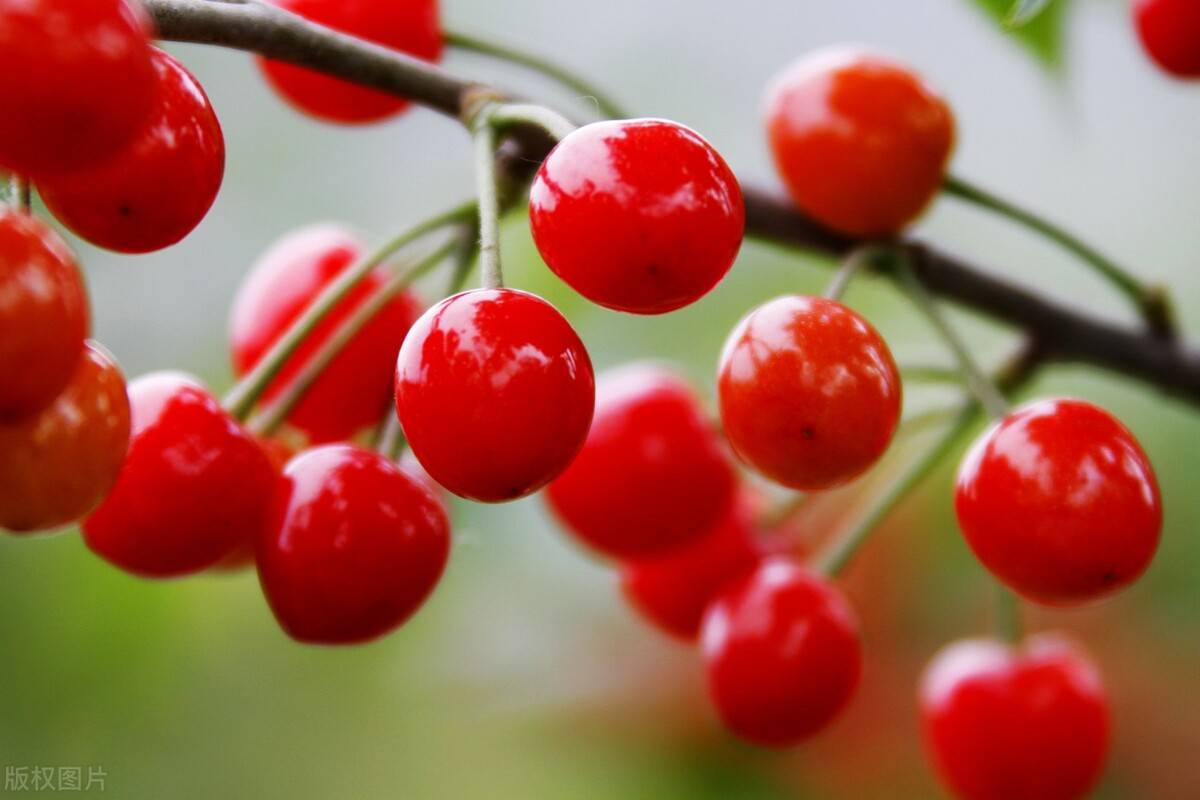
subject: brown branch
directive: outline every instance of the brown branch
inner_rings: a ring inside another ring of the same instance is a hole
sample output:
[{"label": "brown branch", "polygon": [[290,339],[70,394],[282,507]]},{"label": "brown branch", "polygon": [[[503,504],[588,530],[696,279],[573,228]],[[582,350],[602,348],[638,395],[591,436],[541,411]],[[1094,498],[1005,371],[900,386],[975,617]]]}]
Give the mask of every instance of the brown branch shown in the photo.
[{"label": "brown branch", "polygon": [[[224,46],[260,54],[310,68],[366,86],[400,96],[459,119],[480,93],[502,96],[498,89],[457,77],[443,69],[311,23],[256,0],[143,0],[163,39]],[[1142,380],[1200,406],[1200,350],[1141,329],[1116,324],[1056,302],[1035,291],[995,277],[993,273],[917,241],[905,240],[920,280],[931,292],[1020,329],[1036,344],[1040,357],[1091,364]],[[857,244],[854,240],[829,231],[797,212],[788,201],[753,187],[745,187],[748,235],[786,245],[842,256]],[[502,150],[504,171],[515,180],[526,179],[553,144],[540,130],[515,130]]]}]

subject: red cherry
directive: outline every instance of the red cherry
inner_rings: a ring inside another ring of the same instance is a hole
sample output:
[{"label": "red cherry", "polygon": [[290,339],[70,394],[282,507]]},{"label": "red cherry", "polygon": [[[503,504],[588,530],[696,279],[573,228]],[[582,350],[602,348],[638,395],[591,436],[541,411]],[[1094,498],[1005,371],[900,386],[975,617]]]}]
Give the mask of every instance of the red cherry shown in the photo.
[{"label": "red cherry", "polygon": [[618,557],[639,557],[679,547],[707,533],[727,512],[734,495],[737,478],[715,429],[691,389],[671,372],[654,364],[631,364],[599,376],[595,414],[584,446],[565,472],[551,483],[546,494],[551,506],[579,539],[603,554]]},{"label": "red cherry", "polygon": [[[443,46],[437,0],[269,0],[282,8],[333,29],[429,61],[438,61]],[[298,109],[317,118],[336,123],[366,123],[378,121],[397,114],[409,106],[409,102],[393,95],[366,88],[286,63],[259,58],[258,62],[266,77],[282,97]]]},{"label": "red cherry", "polygon": [[135,138],[154,107],[157,88],[150,60],[149,22],[139,4],[115,0],[0,0],[0,151],[0,163],[17,173],[38,175],[85,168],[111,157]]},{"label": "red cherry", "polygon": [[1109,739],[1108,705],[1098,672],[1083,654],[1054,637],[1034,637],[1018,653],[991,640],[962,640],[943,649],[924,672],[919,701],[926,749],[945,783],[956,795],[967,800],[1067,800],[1084,797],[1102,772]]},{"label": "red cherry", "polygon": [[1081,400],[1055,399],[1033,402],[1009,414],[977,440],[959,468],[955,499],[958,520],[969,545],[983,564],[1000,580],[1029,599],[1055,606],[1077,603],[1111,593],[1133,582],[1148,566],[1158,545],[1162,522],[1161,501],[1152,466],[1131,432],[1104,410]]},{"label": "red cherry", "polygon": [[[228,555],[214,565],[213,569],[219,572],[235,573],[241,571],[255,563],[255,550],[257,537],[250,540],[242,542]],[[296,454],[296,450],[289,444],[277,438],[258,438],[258,442],[277,476],[282,473],[288,461]]]},{"label": "red cherry", "polygon": [[849,481],[874,464],[886,449],[898,424],[902,393],[899,374],[888,347],[875,329],[854,311],[836,301],[815,297],[783,296],[752,310],[732,332],[719,359],[718,382],[720,413],[728,441],[743,460],[776,482],[800,490],[824,489]]},{"label": "red cherry", "polygon": [[0,208],[0,377],[0,420],[33,414],[51,403],[67,385],[76,371],[89,327],[87,296],[77,262],[67,246],[52,230],[31,216]]},{"label": "red cherry", "polygon": [[711,290],[727,274],[739,250],[744,230],[744,208],[738,180],[716,150],[696,132],[676,123],[653,119],[596,122],[575,130],[559,143],[538,169],[530,194],[530,221],[535,244],[548,266],[579,293],[602,306],[639,314],[660,314],[693,303]]},{"label": "red cherry", "polygon": [[276,480],[271,464],[257,443],[221,407],[205,388],[182,373],[161,372],[139,377],[128,386],[132,414],[132,436],[127,457],[108,499],[82,524],[87,545],[100,556],[128,572],[149,577],[170,577],[196,572],[211,566],[233,551],[238,544],[258,535],[267,520]]},{"label": "red cherry", "polygon": [[784,70],[768,89],[765,105],[765,124],[776,167],[795,203],[805,212],[831,228],[857,237],[896,233],[917,217],[933,198],[942,183],[955,137],[953,115],[944,100],[907,67],[873,53],[841,48],[812,53]]},{"label": "red cherry", "polygon": [[[362,256],[365,248],[356,236],[336,225],[315,225],[289,233],[267,250],[250,272],[236,295],[231,318],[232,358],[235,372],[240,376],[250,371],[328,284]],[[348,439],[365,427],[376,424],[389,407],[395,360],[404,337],[421,310],[416,297],[405,292],[392,300],[349,342],[321,374],[288,418],[290,423],[307,434],[314,444]],[[268,401],[277,395],[330,339],[353,312],[390,279],[388,271],[380,267],[340,302],[289,360],[263,396]]]},{"label": "red cherry", "polygon": [[91,168],[38,180],[39,193],[51,212],[73,232],[95,245],[120,252],[143,253],[161,249],[179,242],[199,224],[214,202],[223,178],[225,157],[224,142],[219,122],[200,84],[177,60],[156,48],[151,55],[158,78],[158,102],[149,122],[131,144],[113,157]]},{"label": "red cherry", "polygon": [[10,423],[0,422],[0,526],[18,532],[56,528],[81,517],[98,505],[115,481],[129,444],[130,414],[124,379],[111,357],[99,345],[87,343],[70,382],[54,402],[39,413]]},{"label": "red cherry", "polygon": [[553,306],[537,296],[512,289],[487,289],[465,292],[446,299],[426,311],[414,325],[399,351],[395,385],[398,416],[413,452],[436,482],[455,494],[483,502],[503,502],[531,494],[561,473],[581,448],[590,426],[594,403],[594,379],[590,358],[573,328]]},{"label": "red cherry", "polygon": [[1133,13],[1138,35],[1145,50],[1164,71],[1181,78],[1200,78],[1200,3],[1195,0],[1136,0],[1133,6]]},{"label": "red cherry", "polygon": [[861,669],[861,650],[856,617],[839,590],[824,578],[785,558],[769,559],[721,592],[705,614],[700,638],[709,693],[723,722],[734,734],[755,744],[778,747],[796,744],[828,724],[846,704],[857,686]]},{"label": "red cherry", "polygon": [[292,638],[309,643],[342,644],[371,640],[399,626],[419,608],[439,580],[449,553],[449,523],[443,506],[428,488],[381,456],[350,445],[328,445],[307,451],[290,461],[284,473],[284,487],[277,501],[276,519],[259,540],[257,559],[262,588],[280,624]]},{"label": "red cherry", "polygon": [[696,640],[704,613],[710,602],[726,585],[754,568],[764,555],[764,548],[757,542],[748,510],[739,502],[730,508],[724,518],[700,538],[680,549],[658,556],[624,562],[620,570],[621,588],[627,600],[643,617],[667,633],[686,641]]}]

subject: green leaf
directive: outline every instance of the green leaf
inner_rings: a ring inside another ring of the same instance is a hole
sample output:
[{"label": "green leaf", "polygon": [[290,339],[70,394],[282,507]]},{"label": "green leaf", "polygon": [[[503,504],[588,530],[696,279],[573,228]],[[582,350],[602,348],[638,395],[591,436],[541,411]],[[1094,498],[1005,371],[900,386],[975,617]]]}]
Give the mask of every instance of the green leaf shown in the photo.
[{"label": "green leaf", "polygon": [[992,18],[1009,37],[1019,42],[1045,66],[1053,68],[1060,65],[1062,57],[1066,0],[1014,0],[970,0]]},{"label": "green leaf", "polygon": [[1008,28],[1019,28],[1029,23],[1045,10],[1052,0],[1014,0],[1004,23]]}]

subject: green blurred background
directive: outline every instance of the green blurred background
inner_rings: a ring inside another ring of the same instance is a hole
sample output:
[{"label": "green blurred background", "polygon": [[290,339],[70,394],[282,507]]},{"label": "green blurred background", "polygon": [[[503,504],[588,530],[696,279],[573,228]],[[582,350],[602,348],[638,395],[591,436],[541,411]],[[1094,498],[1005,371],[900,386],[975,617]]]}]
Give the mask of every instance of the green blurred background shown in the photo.
[{"label": "green blurred background", "polygon": [[[294,645],[273,622],[252,573],[156,583],[129,578],[88,553],[75,533],[40,539],[0,538],[0,762],[7,766],[85,766],[105,770],[105,794],[125,798],[915,798],[940,796],[922,760],[915,722],[914,683],[923,664],[946,640],[987,630],[991,586],[956,533],[949,502],[953,464],[947,464],[888,523],[848,575],[847,585],[865,623],[866,663],[863,686],[846,715],[809,745],[784,753],[758,752],[724,735],[706,706],[695,653],[652,632],[621,603],[612,571],[575,548],[553,527],[538,497],[498,508],[455,504],[456,545],[446,577],[424,610],[403,629],[370,646],[334,650]],[[1003,33],[981,0],[765,0],[739,4],[697,0],[579,2],[444,0],[444,17],[455,28],[543,53],[590,76],[633,110],[690,124],[711,139],[746,181],[774,184],[758,118],[760,88],[780,66],[814,47],[847,41],[876,45],[913,63],[947,94],[959,119],[955,172],[1049,215],[1150,278],[1171,283],[1187,331],[1200,334],[1200,86],[1172,83],[1151,67],[1135,42],[1125,1],[1063,0],[1025,43]],[[225,184],[213,213],[184,244],[153,257],[123,258],[79,244],[92,292],[96,333],[131,375],[169,366],[198,373],[219,389],[229,385],[225,328],[230,300],[244,271],[269,243],[294,226],[325,219],[348,221],[375,241],[470,194],[472,184],[467,136],[453,123],[420,108],[387,125],[360,130],[321,126],[293,113],[269,93],[244,54],[193,47],[171,47],[203,81],[224,124],[230,156]],[[1200,410],[1091,369],[1055,367],[1027,392],[1080,394],[1105,404],[1133,427],[1159,469],[1168,521],[1159,557],[1143,580],[1110,603],[1071,612],[1029,612],[1030,628],[1067,630],[1086,644],[1106,675],[1115,711],[1115,742],[1099,797],[1200,798],[1200,602],[1200,541],[1197,537]],[[672,359],[709,395],[715,358],[726,332],[748,307],[784,291],[818,291],[828,276],[828,263],[748,242],[732,275],[702,303],[663,318],[633,318],[583,304],[540,265],[519,213],[504,228],[508,283],[545,294],[576,323],[599,368],[641,356]],[[920,224],[921,235],[1079,306],[1133,322],[1124,304],[1075,261],[1002,221],[943,199]],[[946,362],[942,346],[888,287],[868,280],[855,285],[847,298],[883,329],[902,363]],[[586,105],[512,69],[453,53],[449,67],[516,87],[579,113]],[[801,525],[807,535],[822,537],[861,510],[860,493],[883,474],[818,503]],[[1004,357],[1013,334],[963,314],[956,319],[989,363]],[[948,398],[909,387],[909,411]],[[880,472],[884,474],[911,453],[900,446]]]}]

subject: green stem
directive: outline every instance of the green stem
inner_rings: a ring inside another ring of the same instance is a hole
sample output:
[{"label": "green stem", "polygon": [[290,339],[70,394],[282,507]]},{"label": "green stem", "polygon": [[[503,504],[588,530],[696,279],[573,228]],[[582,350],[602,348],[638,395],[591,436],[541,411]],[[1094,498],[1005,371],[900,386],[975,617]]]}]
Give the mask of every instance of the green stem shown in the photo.
[{"label": "green stem", "polygon": [[598,111],[601,115],[611,118],[624,118],[628,116],[614,101],[587,81],[557,64],[538,56],[512,48],[486,41],[456,31],[445,31],[443,35],[446,42],[456,48],[497,58],[532,70],[595,102]]},{"label": "green stem", "polygon": [[868,244],[854,248],[843,260],[824,291],[823,296],[831,300],[840,301],[844,295],[854,277],[863,269],[870,265],[879,252],[879,248],[875,245]]},{"label": "green stem", "polygon": [[32,202],[32,184],[25,178],[14,173],[9,176],[9,195],[8,202],[12,207],[25,213],[30,213]]},{"label": "green stem", "polygon": [[397,461],[407,445],[407,441],[394,408],[389,408],[376,443],[375,451],[394,462]]},{"label": "green stem", "polygon": [[456,239],[452,239],[418,262],[398,273],[376,291],[351,314],[321,346],[275,400],[248,424],[248,429],[261,436],[268,436],[278,429],[332,362],[359,332],[393,299],[422,275],[442,262],[458,243]]},{"label": "green stem", "polygon": [[1002,640],[1010,644],[1016,644],[1021,640],[1022,628],[1018,598],[1011,590],[997,582],[996,587],[994,604],[995,626],[997,633]]},{"label": "green stem", "polygon": [[959,369],[926,365],[900,365],[899,370],[903,381],[911,381],[927,383],[953,384],[961,386],[963,382],[963,374]]},{"label": "green stem", "polygon": [[223,406],[237,419],[245,419],[255,404],[289,359],[311,333],[346,296],[380,264],[395,252],[425,235],[444,227],[469,219],[475,208],[474,203],[466,203],[423,222],[408,230],[344,271],[326,287],[293,323],[252,370],[237,383],[223,398]]},{"label": "green stem", "polygon": [[483,110],[473,123],[480,240],[480,264],[481,282],[484,288],[494,289],[503,287],[499,238],[499,203],[495,160],[496,142],[496,131],[491,122],[491,111]]},{"label": "green stem", "polygon": [[575,123],[557,112],[540,105],[523,103],[505,103],[495,106],[488,114],[488,119],[495,128],[503,128],[511,125],[530,124],[540,127],[556,140],[561,141],[578,127]]},{"label": "green stem", "polygon": [[946,193],[1002,215],[1044,236],[1078,257],[1094,269],[1135,304],[1138,310],[1154,328],[1169,332],[1173,327],[1174,321],[1168,298],[1161,289],[1147,286],[1134,275],[1078,238],[1054,224],[987,191],[956,177],[947,177],[942,187]]},{"label": "green stem", "polygon": [[976,421],[979,408],[977,404],[971,403],[961,409],[955,421],[923,455],[905,469],[883,493],[877,496],[866,515],[846,532],[838,537],[828,551],[817,560],[816,568],[828,575],[835,575],[845,568],[859,548],[899,502],[905,498],[951,451],[960,438]]},{"label": "green stem", "polygon": [[902,261],[897,273],[902,285],[917,306],[924,314],[953,352],[970,392],[990,415],[997,418],[1005,416],[1008,412],[1008,404],[1001,392],[979,367],[962,339],[947,321],[936,302],[917,278],[910,265]]}]

